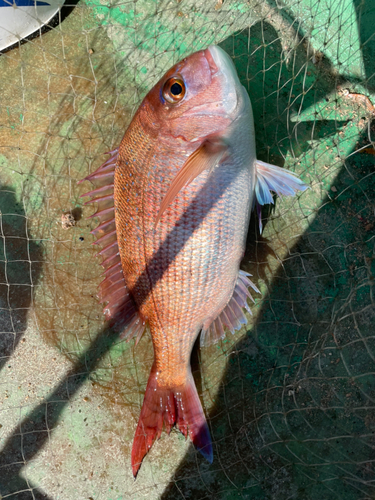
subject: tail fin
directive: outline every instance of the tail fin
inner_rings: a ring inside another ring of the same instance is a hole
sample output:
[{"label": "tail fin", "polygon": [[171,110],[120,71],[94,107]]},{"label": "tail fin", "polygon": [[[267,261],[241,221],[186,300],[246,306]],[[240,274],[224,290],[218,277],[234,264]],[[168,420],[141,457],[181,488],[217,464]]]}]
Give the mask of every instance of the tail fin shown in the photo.
[{"label": "tail fin", "polygon": [[210,434],[191,372],[184,385],[170,389],[163,388],[158,385],[155,364],[154,364],[149,378],[141,412],[133,443],[131,459],[132,463],[133,476],[136,477],[144,457],[151,448],[155,439],[160,437],[164,421],[168,434],[175,423],[185,436],[189,435],[195,446],[211,464],[213,460],[213,454]]}]

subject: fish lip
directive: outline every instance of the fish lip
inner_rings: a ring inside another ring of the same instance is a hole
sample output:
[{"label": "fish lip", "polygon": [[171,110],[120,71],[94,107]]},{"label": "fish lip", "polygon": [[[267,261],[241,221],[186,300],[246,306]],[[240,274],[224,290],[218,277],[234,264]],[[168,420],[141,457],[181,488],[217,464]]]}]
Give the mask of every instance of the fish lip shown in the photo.
[{"label": "fish lip", "polygon": [[205,55],[208,63],[211,69],[213,75],[220,71],[223,72],[223,69],[227,70],[228,74],[236,81],[238,78],[237,72],[233,61],[229,55],[220,47],[216,45],[210,45],[205,51]]},{"label": "fish lip", "polygon": [[205,51],[205,56],[211,70],[211,77],[220,79],[223,89],[222,100],[222,104],[226,114],[231,117],[233,113],[235,113],[240,100],[241,90],[242,85],[239,80],[236,68],[230,56],[222,49],[216,45],[210,45]]},{"label": "fish lip", "polygon": [[211,71],[211,75],[214,76],[219,70],[219,68],[214,58],[210,49],[215,46],[210,46],[205,50],[204,51],[204,55],[208,63],[209,67]]}]

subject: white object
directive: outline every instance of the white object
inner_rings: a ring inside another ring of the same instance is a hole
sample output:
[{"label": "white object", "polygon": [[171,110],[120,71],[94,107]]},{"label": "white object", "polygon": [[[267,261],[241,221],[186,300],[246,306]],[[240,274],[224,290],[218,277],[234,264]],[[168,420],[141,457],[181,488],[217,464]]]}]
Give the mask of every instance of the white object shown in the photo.
[{"label": "white object", "polygon": [[61,8],[65,0],[0,0],[0,51],[5,49],[37,31],[50,21]]}]

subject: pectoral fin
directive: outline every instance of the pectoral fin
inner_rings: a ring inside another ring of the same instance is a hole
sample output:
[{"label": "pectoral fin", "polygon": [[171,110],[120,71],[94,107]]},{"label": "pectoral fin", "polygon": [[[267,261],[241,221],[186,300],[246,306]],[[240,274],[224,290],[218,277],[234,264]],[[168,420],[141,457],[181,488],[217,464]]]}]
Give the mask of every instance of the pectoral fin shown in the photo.
[{"label": "pectoral fin", "polygon": [[262,230],[262,226],[260,206],[265,204],[274,203],[271,191],[275,192],[279,196],[294,196],[297,191],[305,191],[308,187],[296,176],[287,170],[258,160],[256,160],[256,178],[255,193],[257,209],[259,220],[260,233]]},{"label": "pectoral fin", "polygon": [[181,169],[173,180],[163,200],[157,217],[155,226],[157,225],[164,212],[172,202],[183,187],[190,184],[193,180],[205,170],[210,170],[221,160],[227,151],[228,147],[225,143],[219,140],[209,139],[202,143],[202,145],[193,153],[189,157]]}]

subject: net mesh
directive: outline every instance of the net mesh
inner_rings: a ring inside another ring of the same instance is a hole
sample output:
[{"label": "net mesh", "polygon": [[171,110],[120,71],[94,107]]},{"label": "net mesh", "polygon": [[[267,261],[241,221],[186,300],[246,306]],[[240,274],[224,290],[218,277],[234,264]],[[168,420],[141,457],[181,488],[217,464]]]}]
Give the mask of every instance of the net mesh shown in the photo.
[{"label": "net mesh", "polygon": [[[0,55],[0,370],[0,498],[35,499],[209,498],[306,499],[374,499],[375,369],[374,305],[375,177],[375,64],[375,5],[362,0],[234,1],[148,1],[83,0],[71,8],[65,7],[43,32]],[[145,460],[135,483],[129,466],[131,445],[152,360],[152,345],[148,334],[136,346],[123,342],[105,325],[96,296],[101,270],[89,232],[97,223],[88,217],[95,209],[84,206],[80,195],[91,188],[75,183],[103,163],[103,153],[117,146],[142,98],[172,63],[215,42],[232,56],[242,83],[249,92],[254,112],[258,158],[295,171],[311,188],[298,198],[278,200],[264,215],[264,230],[261,237],[252,219],[242,268],[251,273],[263,296],[257,298],[248,327],[213,347],[193,351],[192,367],[214,441],[214,463],[210,466],[178,432],[163,434]]]}]

